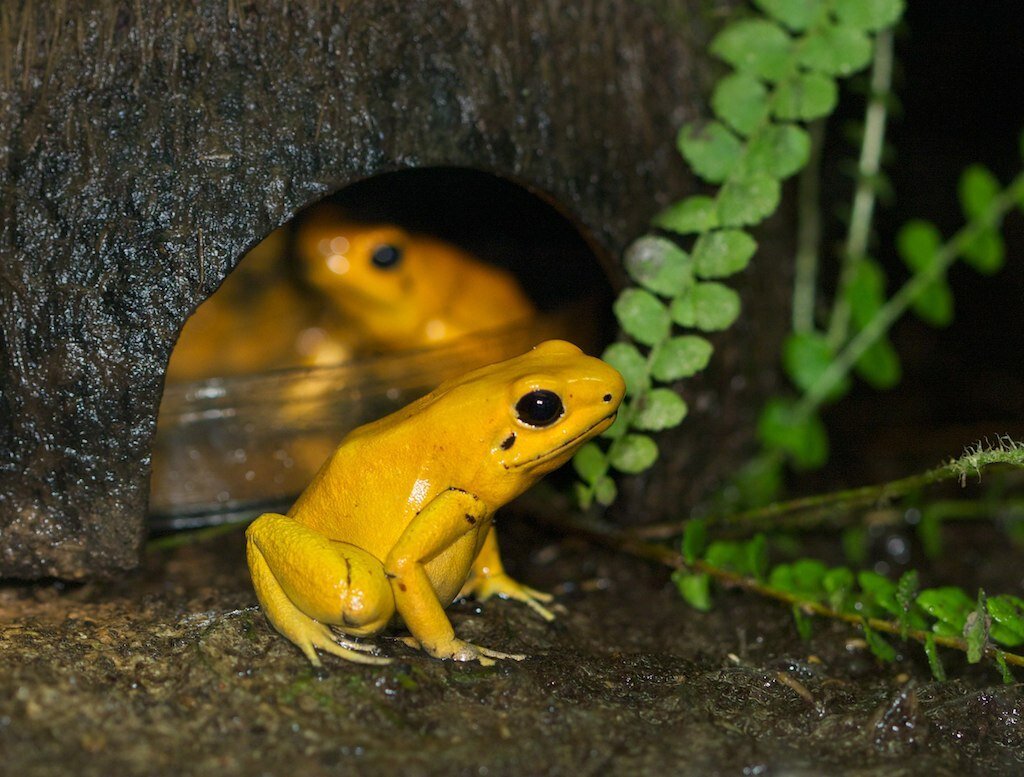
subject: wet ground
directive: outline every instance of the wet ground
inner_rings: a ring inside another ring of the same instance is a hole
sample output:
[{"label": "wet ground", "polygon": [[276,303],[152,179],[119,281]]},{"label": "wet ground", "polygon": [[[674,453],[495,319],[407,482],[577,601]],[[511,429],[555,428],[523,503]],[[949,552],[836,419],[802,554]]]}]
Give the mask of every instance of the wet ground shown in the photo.
[{"label": "wet ground", "polygon": [[918,649],[894,665],[880,666],[848,628],[819,623],[809,643],[798,639],[788,610],[736,593],[719,593],[713,613],[697,614],[682,604],[662,568],[530,527],[503,525],[511,570],[527,582],[556,592],[565,612],[550,626],[514,602],[458,603],[449,611],[459,635],[495,649],[528,653],[529,659],[486,667],[435,661],[390,640],[381,644],[398,661],[387,667],[356,666],[326,656],[324,669],[314,671],[297,650],[272,631],[256,607],[244,563],[240,530],[200,544],[152,552],[140,573],[114,584],[6,586],[0,592],[0,771],[12,775],[270,774],[537,775],[636,774],[750,775],[871,774],[1018,774],[1024,771],[1024,686],[1003,686],[993,669],[965,668],[953,654],[944,656],[953,681],[934,683]]}]

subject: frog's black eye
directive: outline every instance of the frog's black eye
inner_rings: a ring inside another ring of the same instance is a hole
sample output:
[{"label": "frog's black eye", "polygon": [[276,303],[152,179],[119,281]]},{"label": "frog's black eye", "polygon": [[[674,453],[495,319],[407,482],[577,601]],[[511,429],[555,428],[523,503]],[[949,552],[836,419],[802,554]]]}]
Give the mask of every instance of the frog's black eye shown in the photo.
[{"label": "frog's black eye", "polygon": [[545,427],[551,425],[561,417],[564,411],[562,400],[557,394],[548,390],[535,390],[526,394],[518,400],[515,407],[518,419],[528,425],[536,427]]},{"label": "frog's black eye", "polygon": [[388,244],[383,244],[375,248],[371,256],[372,262],[376,267],[383,269],[391,269],[395,267],[400,263],[402,256],[402,250],[400,247]]}]

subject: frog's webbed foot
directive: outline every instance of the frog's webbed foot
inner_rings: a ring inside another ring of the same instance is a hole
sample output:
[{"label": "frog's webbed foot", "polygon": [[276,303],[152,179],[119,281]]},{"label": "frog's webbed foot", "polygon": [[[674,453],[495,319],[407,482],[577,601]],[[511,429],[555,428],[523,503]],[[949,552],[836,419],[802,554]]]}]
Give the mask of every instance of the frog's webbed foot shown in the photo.
[{"label": "frog's webbed foot", "polygon": [[473,575],[463,587],[460,596],[473,595],[480,601],[485,601],[494,596],[510,599],[524,603],[545,620],[549,622],[555,620],[555,614],[541,603],[549,603],[553,601],[552,595],[532,588],[518,582],[505,573],[487,575]]},{"label": "frog's webbed foot", "polygon": [[410,635],[397,638],[403,643],[413,649],[422,649],[430,655],[436,658],[458,661],[477,661],[483,666],[490,666],[495,663],[494,659],[508,659],[518,661],[524,660],[527,656],[523,654],[506,653],[486,648],[455,638],[446,644],[432,647],[427,647],[423,645],[414,637]]},{"label": "frog's webbed foot", "polygon": [[305,639],[296,643],[314,666],[320,666],[321,663],[316,653],[317,649],[355,663],[375,665],[384,665],[392,663],[392,659],[383,656],[369,655],[376,648],[364,643],[357,643],[334,634],[329,628],[315,621],[310,620],[304,635]]},{"label": "frog's webbed foot", "polygon": [[338,645],[346,649],[363,653],[378,654],[378,648],[374,643],[363,642],[350,638],[347,634],[339,629],[332,628],[332,639]]}]

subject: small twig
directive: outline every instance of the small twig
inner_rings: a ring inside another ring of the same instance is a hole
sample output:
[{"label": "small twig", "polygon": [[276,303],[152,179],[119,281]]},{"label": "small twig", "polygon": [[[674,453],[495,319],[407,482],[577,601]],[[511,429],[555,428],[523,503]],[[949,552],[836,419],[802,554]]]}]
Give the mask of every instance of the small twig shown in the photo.
[{"label": "small twig", "polygon": [[[860,627],[866,625],[872,630],[903,638],[903,629],[899,623],[876,618],[866,618],[858,614],[840,612],[820,603],[803,599],[794,594],[767,586],[753,578],[719,568],[700,560],[688,565],[680,553],[669,548],[640,541],[623,531],[604,524],[582,522],[565,517],[548,515],[544,519],[562,531],[577,535],[616,551],[653,561],[673,569],[707,575],[725,587],[737,588],[798,608],[805,613],[842,621]],[[908,629],[905,636],[923,644],[930,636],[938,645],[967,652],[968,647],[966,639],[940,635],[917,629]],[[992,646],[985,646],[984,655],[993,661],[1000,652],[1009,665],[1024,666],[1024,656],[1005,652]]]},{"label": "small twig", "polygon": [[813,330],[821,236],[822,229],[820,203],[821,163],[825,124],[823,119],[809,124],[810,148],[807,166],[801,171],[798,181],[798,200],[797,204],[798,220],[797,245],[794,264],[792,327],[794,332],[808,332]]},{"label": "small twig", "polygon": [[[729,515],[707,517],[707,525],[746,529],[752,531],[790,528],[815,524],[839,511],[849,511],[860,507],[882,505],[932,484],[952,480],[963,482],[969,471],[979,474],[983,468],[995,465],[1006,465],[1019,468],[1024,467],[1024,448],[1009,438],[1000,438],[999,445],[989,449],[978,446],[957,459],[930,470],[893,481],[793,499]],[[675,524],[656,524],[640,527],[635,536],[650,539],[667,539],[680,534],[683,527],[680,522]]]},{"label": "small twig", "polygon": [[876,196],[877,177],[883,150],[887,115],[887,100],[891,85],[893,62],[893,35],[891,29],[883,29],[876,35],[875,52],[870,85],[871,92],[866,112],[856,187],[851,212],[851,219],[842,258],[842,265],[833,306],[827,341],[835,349],[845,342],[849,332],[850,308],[846,292],[853,279],[857,264],[866,258]]}]

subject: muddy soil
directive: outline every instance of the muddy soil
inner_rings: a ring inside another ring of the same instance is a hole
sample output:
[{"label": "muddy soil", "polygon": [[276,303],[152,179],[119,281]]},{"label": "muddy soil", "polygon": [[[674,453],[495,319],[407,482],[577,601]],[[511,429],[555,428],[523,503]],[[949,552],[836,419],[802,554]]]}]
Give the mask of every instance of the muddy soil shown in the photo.
[{"label": "muddy soil", "polygon": [[893,665],[879,666],[852,631],[821,623],[809,642],[799,640],[787,610],[737,593],[719,593],[713,613],[697,614],[682,604],[663,569],[577,541],[547,534],[534,525],[505,520],[507,554],[514,575],[556,593],[563,612],[554,624],[543,623],[526,608],[510,602],[456,603],[450,611],[457,633],[473,642],[530,656],[487,668],[432,660],[391,639],[380,639],[382,650],[397,660],[387,667],[356,666],[328,656],[318,671],[270,628],[256,606],[244,563],[241,531],[197,544],[149,553],[143,570],[119,582],[71,587],[59,584],[9,585],[0,592],[0,773],[28,777],[54,775],[302,774],[513,775],[659,774],[710,775],[1011,774],[1024,772],[1024,686],[1002,685],[993,669],[968,668],[947,653],[951,682],[934,683],[917,649]]}]

